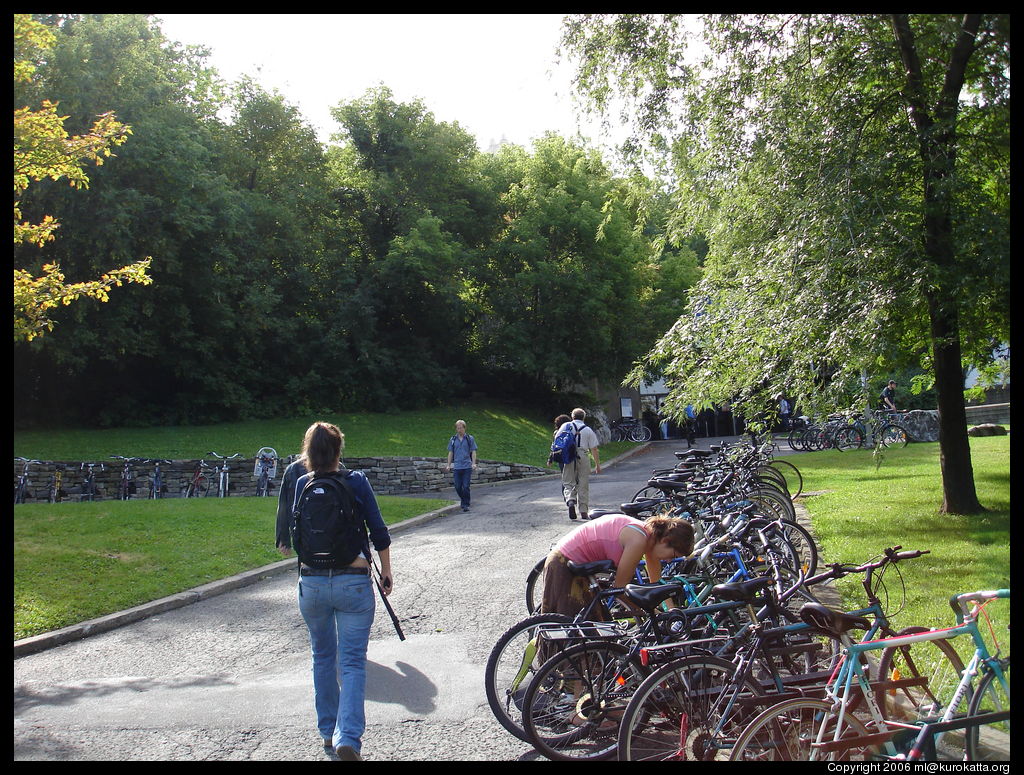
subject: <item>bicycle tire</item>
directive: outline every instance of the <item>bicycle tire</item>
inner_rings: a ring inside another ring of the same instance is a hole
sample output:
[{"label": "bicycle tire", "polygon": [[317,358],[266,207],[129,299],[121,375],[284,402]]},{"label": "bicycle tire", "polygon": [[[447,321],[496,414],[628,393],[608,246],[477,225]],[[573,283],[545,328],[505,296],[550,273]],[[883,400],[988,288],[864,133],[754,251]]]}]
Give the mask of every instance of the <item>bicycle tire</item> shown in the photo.
[{"label": "bicycle tire", "polygon": [[722,721],[722,714],[728,704],[734,682],[742,699],[762,696],[758,686],[748,679],[737,681],[734,663],[721,658],[706,656],[690,656],[675,660],[660,667],[647,676],[634,693],[621,719],[618,741],[618,757],[620,761],[683,760],[711,761],[727,758],[729,752],[721,738],[735,736],[746,723],[749,710],[741,703],[735,705],[727,720]]},{"label": "bicycle tire", "polygon": [[864,441],[863,436],[859,430],[853,426],[849,426],[837,432],[836,437],[836,450],[843,451],[858,448],[862,446]]},{"label": "bicycle tire", "polygon": [[[912,685],[891,689],[880,685],[875,688],[875,700],[884,717],[889,720],[914,722],[922,718],[938,716],[946,707],[959,683],[964,666],[961,658],[948,640],[934,640],[884,648],[879,658],[878,677],[880,681],[905,679],[924,680],[924,685]],[[895,637],[930,632],[928,627],[913,626],[905,628],[897,632]],[[967,707],[971,694],[969,689],[963,704]]]},{"label": "bicycle tire", "polygon": [[643,500],[659,499],[665,497],[665,492],[657,487],[649,485],[638,490],[632,497],[630,502],[637,502]]},{"label": "bicycle tire", "polygon": [[767,486],[773,486],[788,497],[790,496],[789,487],[784,475],[777,469],[768,464],[757,465],[755,473],[757,481]]},{"label": "bicycle tire", "polygon": [[781,523],[786,537],[797,552],[801,560],[801,567],[808,578],[816,573],[819,560],[818,547],[813,535],[802,525],[796,521],[784,518]]},{"label": "bicycle tire", "polygon": [[556,654],[538,668],[524,697],[523,726],[529,741],[542,754],[552,761],[603,760],[615,756],[618,740],[618,719],[636,688],[649,671],[641,665],[637,657],[630,658],[631,648],[614,641],[595,641],[574,645]]},{"label": "bicycle tire", "polygon": [[749,499],[778,517],[791,521],[795,521],[796,513],[792,500],[773,489],[761,487],[749,494]]},{"label": "bicycle tire", "polygon": [[544,571],[547,558],[542,558],[530,571],[527,578],[526,589],[526,602],[528,613],[532,615],[538,613],[542,604]]},{"label": "bicycle tire", "polygon": [[[965,731],[965,746],[968,761],[1010,760],[1010,720],[993,727],[968,727]],[[968,715],[973,716],[985,713],[1008,711],[1010,707],[1010,700],[996,673],[988,666],[974,693],[969,706]],[[1009,686],[1009,659],[1002,664],[1002,671]]]},{"label": "bicycle tire", "polygon": [[539,626],[545,624],[568,624],[573,620],[564,614],[551,613],[534,615],[515,624],[501,635],[489,654],[484,673],[485,691],[489,707],[497,720],[508,732],[523,741],[528,741],[522,726],[521,703],[527,689],[529,679],[540,665],[540,661],[536,659],[536,649],[534,645],[532,658],[528,664],[524,664],[528,646],[535,637]]},{"label": "bicycle tire", "polygon": [[[780,471],[786,479],[787,485],[787,489],[791,498],[796,498],[802,493],[803,487],[803,478],[801,473],[795,465],[786,460],[777,459],[772,461],[770,465]],[[795,493],[791,481],[791,477],[795,477],[796,485]],[[780,466],[785,466],[785,468],[780,468]]]},{"label": "bicycle tire", "polygon": [[630,440],[639,443],[644,443],[650,441],[652,437],[652,432],[646,425],[640,424],[633,429],[630,433]]},{"label": "bicycle tire", "polygon": [[888,423],[882,427],[879,433],[883,447],[903,448],[909,443],[909,436],[905,428],[895,423]]},{"label": "bicycle tire", "polygon": [[189,498],[208,497],[210,490],[210,483],[208,477],[202,476],[198,480],[189,483],[187,487],[185,497]]},{"label": "bicycle tire", "polygon": [[[807,761],[816,760],[839,761],[854,761],[870,759],[876,748],[849,748],[821,754],[812,747],[823,724],[834,723],[837,717],[831,713],[831,701],[817,699],[796,698],[783,701],[765,710],[750,722],[737,738],[730,754],[729,761]],[[851,713],[843,714],[851,736],[865,736],[868,729]],[[825,736],[831,735],[826,726]]]}]

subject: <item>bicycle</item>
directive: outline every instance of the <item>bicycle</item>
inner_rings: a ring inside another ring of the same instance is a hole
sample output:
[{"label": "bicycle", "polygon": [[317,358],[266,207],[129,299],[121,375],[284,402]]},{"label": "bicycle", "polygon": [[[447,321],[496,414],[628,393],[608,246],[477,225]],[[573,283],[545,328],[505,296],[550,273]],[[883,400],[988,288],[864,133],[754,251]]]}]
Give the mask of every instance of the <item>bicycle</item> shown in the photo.
[{"label": "bicycle", "polygon": [[[220,468],[214,466],[214,470],[218,471],[218,483],[216,497],[222,498],[227,497],[229,489],[229,471],[228,460],[235,459],[241,457],[240,453],[236,453],[231,456],[224,456],[211,451],[206,454],[222,461]],[[210,491],[206,493],[209,495]]]},{"label": "bicycle", "polygon": [[183,498],[205,497],[208,493],[210,486],[209,478],[205,472],[209,470],[211,466],[204,460],[198,459],[188,480],[184,480],[181,493]]},{"label": "bicycle", "polygon": [[608,584],[614,576],[615,568],[611,560],[579,565],[570,562],[567,566],[572,575],[585,579],[593,597],[586,607],[574,617],[556,613],[535,614],[517,623],[503,633],[492,648],[485,666],[485,692],[489,706],[496,719],[508,732],[522,740],[527,740],[521,724],[522,697],[528,687],[528,679],[542,662],[537,656],[547,657],[539,646],[539,634],[545,625],[561,626],[589,621],[600,605],[610,618],[613,607],[612,600],[624,590],[616,588],[608,588]]},{"label": "bicycle", "polygon": [[645,425],[635,418],[624,418],[612,422],[610,428],[612,442],[625,441],[630,441],[640,443],[650,441],[652,434],[651,430]]},{"label": "bicycle", "polygon": [[[828,609],[808,611],[808,618],[838,634],[845,644],[845,658],[834,680],[829,683],[823,699],[798,698],[782,701],[759,714],[737,738],[730,757],[734,760],[859,760],[877,756],[898,760],[905,759],[910,741],[921,751],[927,747],[916,743],[922,734],[921,725],[937,721],[938,738],[929,742],[939,751],[946,723],[964,719],[967,729],[962,745],[967,759],[973,761],[986,755],[979,724],[967,720],[1009,710],[1009,659],[990,653],[976,622],[985,606],[994,599],[1009,599],[1009,589],[959,594],[950,599],[958,623],[954,627],[853,644],[846,633],[848,621]],[[956,685],[936,686],[925,680],[926,701],[908,708],[906,720],[885,719],[862,667],[861,655],[873,650],[887,650],[931,642],[947,642],[961,636],[971,636],[975,649]],[[867,704],[868,718],[863,721],[848,710],[855,687]]]},{"label": "bicycle", "polygon": [[119,500],[130,500],[131,496],[137,493],[137,488],[132,467],[135,463],[145,462],[144,458],[126,457],[112,454],[112,458],[123,461],[121,477],[118,486],[118,492],[117,496]]},{"label": "bicycle", "polygon": [[257,453],[254,476],[257,480],[257,484],[256,493],[257,497],[269,497],[272,481],[276,475],[278,456],[275,449],[268,447],[263,447]]},{"label": "bicycle", "polygon": [[148,499],[161,499],[167,491],[167,487],[164,481],[161,468],[161,464],[165,463],[169,464],[174,461],[162,459],[147,459],[142,462],[154,465],[154,470],[150,480],[150,486]]},{"label": "bicycle", "polygon": [[99,495],[99,491],[96,483],[95,474],[95,468],[98,466],[101,472],[105,470],[105,466],[103,463],[83,462],[80,466],[80,471],[85,471],[80,491],[79,501],[94,501]]},{"label": "bicycle", "polygon": [[[789,591],[775,597],[768,586],[763,608],[750,618],[755,624],[712,654],[712,661],[686,658],[669,662],[642,683],[623,715],[619,741],[620,759],[677,758],[720,759],[727,755],[738,732],[750,718],[753,706],[765,703],[757,697],[769,697],[773,703],[796,690],[805,696],[820,692],[838,664],[845,646],[836,633],[804,615],[804,610],[827,610],[818,603],[807,604],[795,618],[785,604]],[[854,572],[865,573],[863,584],[868,594],[869,607],[841,614],[849,628],[865,629],[863,641],[873,640],[879,633],[894,634],[878,593],[885,571],[903,560],[918,557],[928,552],[919,551],[898,552],[900,547],[886,549],[881,560],[854,567],[834,563],[829,570],[806,581],[807,587]],[[920,678],[915,661],[894,660],[891,652],[887,663],[899,662],[905,676],[875,684],[876,699],[928,680]],[[719,598],[750,601],[758,580],[714,589]],[[673,646],[647,648],[643,657],[674,652]],[[732,652],[731,668],[720,660]],[[886,717],[897,716],[891,700]],[[939,651],[940,661],[956,651]],[[865,675],[869,675],[869,664],[861,657]],[[682,735],[680,723],[685,719],[687,733]],[[773,627],[779,621],[791,623]]]},{"label": "bicycle", "polygon": [[60,463],[54,463],[54,470],[50,478],[48,485],[48,495],[47,499],[49,503],[57,503],[67,496],[67,492],[63,488],[63,473],[67,468],[66,464]]},{"label": "bicycle", "polygon": [[43,461],[29,459],[22,457],[16,457],[15,460],[23,462],[22,472],[19,476],[14,489],[14,504],[24,504],[27,498],[32,497],[29,491],[30,484],[29,475],[29,466],[35,464],[35,465],[42,464]]},{"label": "bicycle", "polygon": [[[528,739],[542,753],[552,760],[604,759],[613,756],[618,746],[618,719],[634,691],[649,672],[645,651],[666,647],[678,652],[693,653],[715,642],[729,642],[723,635],[734,630],[744,634],[747,625],[741,614],[747,602],[729,601],[706,604],[708,597],[723,593],[729,584],[712,587],[716,580],[702,576],[675,575],[654,586],[629,584],[622,590],[611,590],[612,596],[620,591],[633,607],[643,612],[633,627],[594,632],[601,624],[575,621],[571,624],[544,623],[538,627],[538,637],[562,646],[537,668],[522,698],[522,727]],[[788,677],[818,672],[808,652],[821,649],[803,633],[796,636],[799,643],[788,642]],[[732,557],[738,569],[729,580],[751,578],[736,546],[719,556]],[[689,606],[659,613],[658,606],[680,596],[686,596]],[[777,575],[756,580],[760,588],[777,584]],[[708,545],[699,556],[704,563],[714,555],[715,545]],[[781,598],[795,593],[796,585],[782,592]],[[827,649],[827,659],[833,660],[838,649]],[[772,673],[781,686],[783,679],[777,671]],[[693,584],[703,584],[701,592]]]}]

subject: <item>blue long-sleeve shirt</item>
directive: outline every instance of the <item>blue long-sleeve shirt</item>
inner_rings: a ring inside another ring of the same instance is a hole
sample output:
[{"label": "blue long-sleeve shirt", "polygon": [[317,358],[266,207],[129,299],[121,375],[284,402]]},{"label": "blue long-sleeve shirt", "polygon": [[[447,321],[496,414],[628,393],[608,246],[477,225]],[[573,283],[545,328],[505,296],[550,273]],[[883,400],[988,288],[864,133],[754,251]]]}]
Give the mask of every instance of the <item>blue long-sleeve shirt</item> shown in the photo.
[{"label": "blue long-sleeve shirt", "polygon": [[[389,547],[391,543],[391,538],[380,511],[371,485],[365,474],[360,471],[346,471],[346,481],[350,486],[356,501],[356,512],[361,517],[368,532],[368,538],[378,552]],[[296,498],[311,476],[299,459],[288,466],[283,476],[277,515],[276,538],[277,545],[292,548],[290,530]],[[369,560],[369,545],[365,544],[363,551]]]}]

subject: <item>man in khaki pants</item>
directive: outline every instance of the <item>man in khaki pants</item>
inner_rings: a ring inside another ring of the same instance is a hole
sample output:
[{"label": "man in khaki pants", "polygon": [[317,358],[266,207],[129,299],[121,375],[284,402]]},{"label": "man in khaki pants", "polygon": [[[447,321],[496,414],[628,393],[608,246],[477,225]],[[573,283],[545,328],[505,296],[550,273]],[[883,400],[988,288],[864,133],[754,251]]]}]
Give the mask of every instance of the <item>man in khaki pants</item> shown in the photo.
[{"label": "man in khaki pants", "polygon": [[584,421],[586,414],[582,408],[575,408],[572,413],[572,420],[561,427],[558,432],[572,424],[577,434],[577,444],[578,456],[577,460],[564,465],[562,469],[562,481],[563,497],[569,510],[569,518],[575,520],[579,514],[585,519],[589,510],[589,477],[591,472],[589,452],[593,457],[596,468],[594,472],[599,475],[601,470],[597,448],[600,444],[596,434]]}]

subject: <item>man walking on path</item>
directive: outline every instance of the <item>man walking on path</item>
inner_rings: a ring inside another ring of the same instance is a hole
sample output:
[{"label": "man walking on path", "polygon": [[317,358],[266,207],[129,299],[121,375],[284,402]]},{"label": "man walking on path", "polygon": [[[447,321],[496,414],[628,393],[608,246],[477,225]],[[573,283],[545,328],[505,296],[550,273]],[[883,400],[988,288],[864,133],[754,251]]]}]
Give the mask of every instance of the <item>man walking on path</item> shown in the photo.
[{"label": "man walking on path", "polygon": [[565,464],[562,469],[562,481],[563,497],[569,510],[569,518],[575,520],[578,514],[586,519],[589,509],[589,478],[591,471],[589,453],[593,455],[596,475],[602,473],[597,449],[599,441],[595,432],[583,422],[587,413],[581,408],[575,408],[572,413],[572,420],[561,427],[559,432],[571,426],[577,436],[577,456],[575,460]]},{"label": "man walking on path", "polygon": [[472,471],[477,468],[477,447],[474,437],[466,433],[466,423],[462,419],[455,422],[456,434],[451,437],[448,448],[446,471],[453,470],[454,487],[460,498],[463,513],[468,511],[470,506],[470,486]]}]

